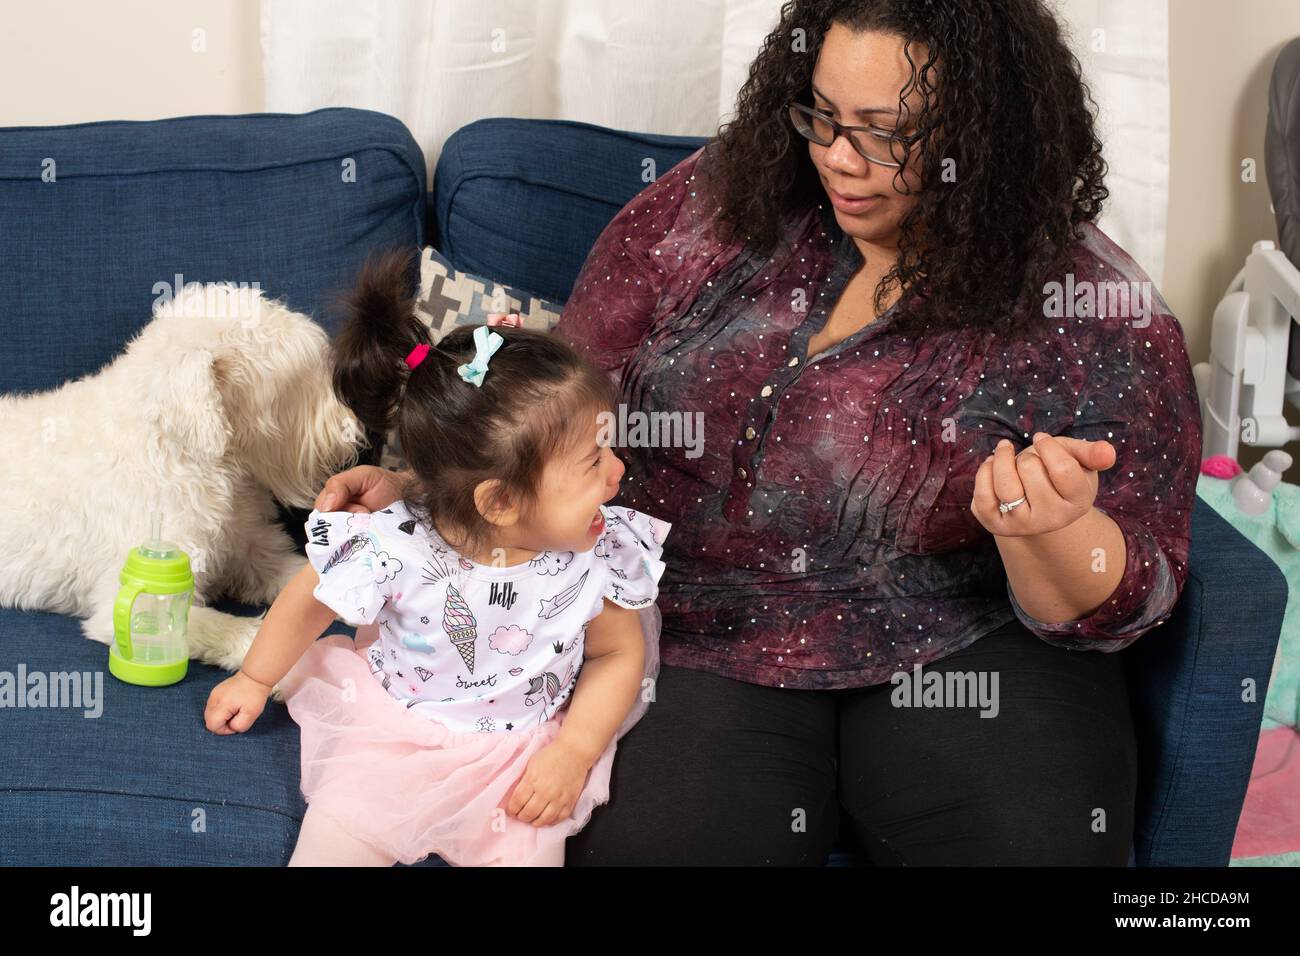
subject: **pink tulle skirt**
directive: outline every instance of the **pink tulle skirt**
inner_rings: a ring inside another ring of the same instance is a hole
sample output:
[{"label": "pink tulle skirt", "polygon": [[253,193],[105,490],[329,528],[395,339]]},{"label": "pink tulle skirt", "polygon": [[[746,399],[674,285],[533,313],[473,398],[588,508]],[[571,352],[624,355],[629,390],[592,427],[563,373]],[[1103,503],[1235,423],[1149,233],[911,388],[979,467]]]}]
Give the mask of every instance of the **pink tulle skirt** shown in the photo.
[{"label": "pink tulle skirt", "polygon": [[[301,730],[301,791],[314,810],[330,816],[346,831],[404,864],[414,863],[433,853],[453,866],[520,865],[557,846],[588,824],[594,808],[608,801],[612,766],[618,741],[644,714],[649,704],[641,693],[611,742],[589,771],[587,781],[570,817],[549,826],[534,826],[509,815],[505,809],[512,791],[533,755],[555,739],[569,711],[567,704],[549,720],[525,730],[465,734],[409,709],[388,694],[370,670],[365,651],[378,636],[378,625],[358,627],[356,644],[344,635],[330,635],[315,642],[280,683],[287,709]],[[660,614],[653,605],[639,612],[645,643],[645,676],[658,678]]]}]

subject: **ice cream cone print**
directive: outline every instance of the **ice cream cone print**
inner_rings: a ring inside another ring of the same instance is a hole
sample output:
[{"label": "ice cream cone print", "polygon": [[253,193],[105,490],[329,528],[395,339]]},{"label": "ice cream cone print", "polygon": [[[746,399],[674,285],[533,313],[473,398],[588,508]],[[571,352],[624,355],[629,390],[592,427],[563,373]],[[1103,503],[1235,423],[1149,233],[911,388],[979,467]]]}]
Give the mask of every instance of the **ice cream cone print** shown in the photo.
[{"label": "ice cream cone print", "polygon": [[477,622],[468,605],[455,587],[449,584],[444,614],[443,625],[450,639],[459,652],[470,673],[474,671],[475,646]]},{"label": "ice cream cone print", "polygon": [[450,632],[450,637],[460,654],[469,671],[472,675],[474,668],[476,630],[472,628],[465,630],[461,630]]}]

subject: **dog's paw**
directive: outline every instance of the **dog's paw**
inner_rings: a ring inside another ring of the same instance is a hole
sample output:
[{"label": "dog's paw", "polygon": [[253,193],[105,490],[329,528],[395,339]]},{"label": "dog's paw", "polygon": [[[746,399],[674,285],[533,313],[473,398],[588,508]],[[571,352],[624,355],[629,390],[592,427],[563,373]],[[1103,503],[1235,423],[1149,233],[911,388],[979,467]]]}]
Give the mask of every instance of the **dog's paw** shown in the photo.
[{"label": "dog's paw", "polygon": [[279,684],[276,684],[272,689],[270,696],[270,699],[278,703],[284,703],[284,696],[283,691]]},{"label": "dog's paw", "polygon": [[81,621],[81,628],[84,638],[109,646],[115,642],[115,635],[111,621],[106,621],[98,614],[96,617]]}]

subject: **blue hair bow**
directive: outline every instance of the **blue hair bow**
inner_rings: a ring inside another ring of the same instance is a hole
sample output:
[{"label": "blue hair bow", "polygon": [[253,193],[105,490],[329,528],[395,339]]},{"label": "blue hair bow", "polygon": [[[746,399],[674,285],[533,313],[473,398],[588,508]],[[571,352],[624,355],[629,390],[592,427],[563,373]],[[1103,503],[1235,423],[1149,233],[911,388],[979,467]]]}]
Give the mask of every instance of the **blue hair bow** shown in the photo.
[{"label": "blue hair bow", "polygon": [[476,355],[470,363],[460,365],[456,371],[464,381],[477,387],[481,387],[483,379],[487,371],[490,358],[504,343],[504,339],[500,334],[490,331],[487,326],[478,326],[473,333],[476,347]]}]

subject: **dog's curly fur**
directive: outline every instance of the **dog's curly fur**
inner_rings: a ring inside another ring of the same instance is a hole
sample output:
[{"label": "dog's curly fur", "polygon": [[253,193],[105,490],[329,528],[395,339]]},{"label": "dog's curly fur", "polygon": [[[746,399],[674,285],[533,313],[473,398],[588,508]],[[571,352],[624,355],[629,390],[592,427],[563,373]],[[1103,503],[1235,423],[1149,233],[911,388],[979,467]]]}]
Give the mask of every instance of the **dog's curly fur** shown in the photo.
[{"label": "dog's curly fur", "polygon": [[187,629],[191,658],[237,670],[263,618],[221,614],[206,605],[223,594],[251,604],[270,604],[306,561],[278,522],[273,497],[290,507],[309,508],[328,476],[354,463],[367,438],[356,419],[336,398],[330,381],[328,335],[316,322],[253,289],[192,283],[153,310],[153,318],[128,344],[123,354],[99,371],[45,392],[0,396],[0,440],[10,451],[1,461],[0,525],[10,534],[11,546],[0,555],[0,605],[79,616],[85,637],[108,644],[113,640],[113,607],[126,554],[149,537],[152,511],[163,512],[163,537],[178,544],[191,557],[196,587]]}]

